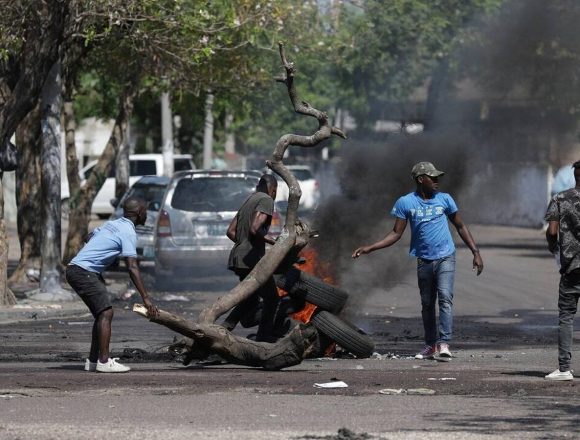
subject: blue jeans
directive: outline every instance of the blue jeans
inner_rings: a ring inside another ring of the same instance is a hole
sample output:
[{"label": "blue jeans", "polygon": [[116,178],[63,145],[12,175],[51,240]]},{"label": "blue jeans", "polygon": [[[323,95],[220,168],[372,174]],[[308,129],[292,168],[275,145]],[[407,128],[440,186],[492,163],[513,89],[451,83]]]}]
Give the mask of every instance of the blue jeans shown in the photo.
[{"label": "blue jeans", "polygon": [[559,298],[558,302],[559,314],[558,341],[558,358],[560,371],[569,371],[572,355],[571,350],[573,335],[573,323],[574,317],[577,311],[577,306],[580,295],[580,271],[578,270],[570,274],[562,275],[559,286]]},{"label": "blue jeans", "polygon": [[[419,258],[417,266],[418,284],[420,291],[422,310],[422,316],[424,328],[426,345],[434,345],[439,342],[449,342],[452,336],[453,320],[453,294],[455,267],[455,252],[451,255],[437,260],[427,260]],[[436,311],[435,307],[437,299],[439,307],[439,328],[437,329]]]}]

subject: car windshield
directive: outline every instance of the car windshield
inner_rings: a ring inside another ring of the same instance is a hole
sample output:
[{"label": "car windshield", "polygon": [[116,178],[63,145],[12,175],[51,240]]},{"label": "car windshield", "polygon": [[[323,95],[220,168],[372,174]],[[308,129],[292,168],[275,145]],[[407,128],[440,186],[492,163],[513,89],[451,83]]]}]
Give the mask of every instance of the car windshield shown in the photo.
[{"label": "car windshield", "polygon": [[173,208],[185,211],[237,211],[249,195],[254,191],[258,180],[257,178],[236,177],[200,177],[191,179],[187,178],[182,179],[177,183],[171,203]]},{"label": "car windshield", "polygon": [[158,211],[159,207],[161,204],[166,187],[165,185],[135,184],[128,192],[124,199],[125,200],[131,197],[139,198],[145,200],[150,211]]}]

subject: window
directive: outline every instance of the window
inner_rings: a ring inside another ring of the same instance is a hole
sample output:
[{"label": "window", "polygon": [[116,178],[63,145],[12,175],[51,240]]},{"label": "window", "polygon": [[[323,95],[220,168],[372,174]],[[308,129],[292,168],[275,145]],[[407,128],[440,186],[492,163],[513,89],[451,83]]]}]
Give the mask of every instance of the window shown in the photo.
[{"label": "window", "polygon": [[175,172],[179,171],[188,170],[192,169],[192,167],[190,159],[184,158],[177,158],[179,159],[174,159],[174,170]]},{"label": "window", "polygon": [[230,177],[201,177],[191,179],[187,178],[181,179],[178,183],[175,189],[171,204],[173,208],[191,212],[200,211],[237,211],[249,195],[254,191],[258,181],[258,178]]},{"label": "window", "polygon": [[130,160],[130,176],[135,176],[156,175],[157,173],[155,160]]}]

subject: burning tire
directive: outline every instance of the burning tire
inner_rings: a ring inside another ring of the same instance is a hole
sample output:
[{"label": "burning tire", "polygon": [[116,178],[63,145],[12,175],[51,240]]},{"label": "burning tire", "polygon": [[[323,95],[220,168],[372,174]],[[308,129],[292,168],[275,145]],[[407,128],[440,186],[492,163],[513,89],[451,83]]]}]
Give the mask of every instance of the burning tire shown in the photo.
[{"label": "burning tire", "polygon": [[360,358],[368,358],[374,351],[374,342],[366,335],[362,334],[353,326],[340,318],[326,311],[320,311],[313,316],[311,322],[319,331],[334,341],[340,346],[351,353]]},{"label": "burning tire", "polygon": [[290,295],[317,306],[322,310],[326,310],[332,313],[339,313],[345,305],[349,295],[344,291],[328,284],[316,277],[312,275],[294,268],[292,268],[283,275],[275,275],[276,286],[285,290]]}]

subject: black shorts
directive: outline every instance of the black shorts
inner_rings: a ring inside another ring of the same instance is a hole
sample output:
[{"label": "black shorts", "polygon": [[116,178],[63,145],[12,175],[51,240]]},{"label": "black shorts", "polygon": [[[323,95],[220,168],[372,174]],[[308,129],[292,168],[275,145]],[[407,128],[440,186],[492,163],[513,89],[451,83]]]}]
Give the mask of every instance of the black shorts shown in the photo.
[{"label": "black shorts", "polygon": [[88,271],[76,265],[69,265],[66,269],[66,279],[69,284],[88,307],[95,318],[103,311],[112,307],[110,295],[106,288],[104,281],[101,275],[97,273]]}]

